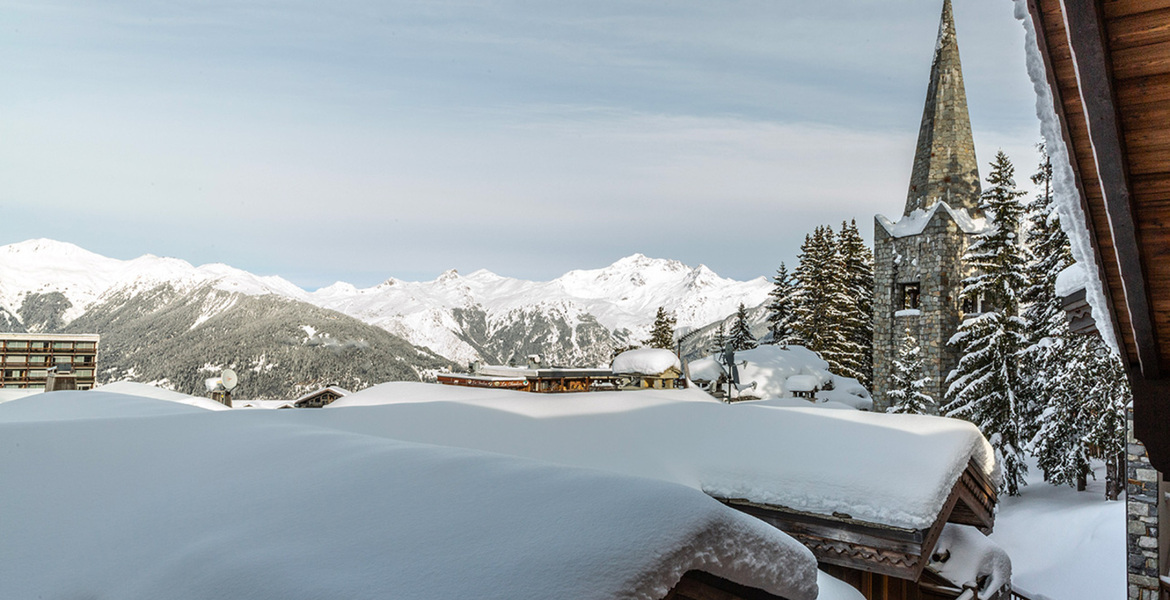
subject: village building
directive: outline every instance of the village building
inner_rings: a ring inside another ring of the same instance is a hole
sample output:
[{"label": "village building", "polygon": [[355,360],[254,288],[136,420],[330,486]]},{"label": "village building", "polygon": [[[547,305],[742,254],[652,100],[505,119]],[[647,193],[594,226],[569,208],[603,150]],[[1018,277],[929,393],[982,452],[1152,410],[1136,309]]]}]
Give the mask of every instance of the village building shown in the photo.
[{"label": "village building", "polygon": [[347,390],[336,385],[330,385],[305,394],[295,399],[291,404],[296,408],[320,408],[328,405],[338,399],[346,396],[352,393]]},{"label": "village building", "polygon": [[[62,377],[57,389],[65,389],[60,385],[69,385],[69,389],[87,390],[95,386],[98,346],[101,336],[94,334],[50,334],[0,333],[0,388],[15,389],[44,389],[50,376],[50,370],[59,365],[69,365],[58,369]],[[66,377],[71,378],[71,382],[67,384],[62,380]]]},{"label": "village building", "polygon": [[539,393],[559,393],[596,391],[600,389],[616,389],[616,379],[612,370],[604,368],[552,367],[541,367],[541,357],[534,355],[528,357],[528,363],[525,367],[473,364],[470,373],[441,373],[436,376],[437,382],[445,385],[516,390]]},{"label": "village building", "polygon": [[621,389],[664,389],[685,388],[686,384],[680,359],[675,353],[669,350],[657,348],[640,348],[621,353],[613,360],[612,373],[618,378]]},{"label": "village building", "polygon": [[[1170,125],[1170,10],[1164,2],[1016,0],[1024,12],[1031,75],[1037,91],[1037,107],[1053,169],[1053,188],[1063,225],[1070,234],[1074,255],[1084,270],[1082,285],[1063,290],[1077,330],[1095,329],[1119,350],[1133,390],[1126,469],[1128,599],[1153,600],[1170,594],[1170,510],[1166,474],[1170,472],[1170,307]],[[1091,320],[1085,316],[1085,303],[1093,308]]]},{"label": "village building", "polygon": [[[756,517],[797,539],[812,551],[822,570],[852,585],[870,600],[971,598],[969,587],[975,587],[979,598],[1006,599],[1010,593],[1010,559],[985,536],[994,527],[999,479],[992,448],[972,423],[932,416],[877,414],[850,410],[780,408],[752,402],[725,404],[696,389],[582,394],[571,402],[548,402],[523,394],[456,395],[436,390],[425,395],[412,389],[421,384],[387,383],[352,394],[331,408],[380,405],[381,412],[363,414],[360,430],[398,439],[509,454],[679,483],[699,489],[726,505]],[[961,579],[948,569],[964,564],[999,565],[987,572]],[[476,422],[475,435],[449,427],[450,422]],[[975,560],[971,553],[996,553],[996,561]],[[332,426],[344,427],[342,415],[333,415]]]},{"label": "village building", "polygon": [[980,312],[980,306],[960,306],[959,295],[963,278],[968,274],[962,258],[974,235],[983,231],[985,220],[978,208],[981,189],[950,0],[945,0],[904,211],[896,222],[877,214],[874,241],[874,372],[872,392],[879,411],[889,406],[885,396],[892,374],[892,366],[906,330],[921,343],[924,376],[930,379],[923,391],[938,401],[942,398],[947,375],[958,364],[957,352],[947,345],[965,315]]}]

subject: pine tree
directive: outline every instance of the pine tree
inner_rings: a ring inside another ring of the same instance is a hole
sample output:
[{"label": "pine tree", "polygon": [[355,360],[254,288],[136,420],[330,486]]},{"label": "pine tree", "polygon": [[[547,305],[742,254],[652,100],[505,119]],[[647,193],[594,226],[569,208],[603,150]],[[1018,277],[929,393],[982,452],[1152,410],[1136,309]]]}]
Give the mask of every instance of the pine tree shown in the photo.
[{"label": "pine tree", "polygon": [[[1028,283],[1020,297],[1025,306],[1023,314],[1030,325],[1029,343],[1021,355],[1021,368],[1024,373],[1025,387],[1021,394],[1021,415],[1026,438],[1034,438],[1041,422],[1040,415],[1055,398],[1055,384],[1051,375],[1059,371],[1066,362],[1064,354],[1070,347],[1065,343],[1070,337],[1066,315],[1055,292],[1055,281],[1058,274],[1073,262],[1068,238],[1061,228],[1055,212],[1051,190],[1052,168],[1044,147],[1040,143],[1041,163],[1031,179],[1040,189],[1040,193],[1027,205],[1028,223],[1025,239],[1032,256],[1025,273]],[[1067,414],[1057,411],[1055,415]]]},{"label": "pine tree", "polygon": [[798,343],[793,327],[793,303],[796,292],[794,279],[787,270],[786,265],[782,262],[773,281],[774,288],[768,293],[772,301],[767,305],[769,330],[768,344],[785,346],[791,343]]},{"label": "pine tree", "polygon": [[1018,234],[1023,211],[1013,178],[1015,168],[1001,150],[991,165],[992,169],[987,179],[989,187],[981,197],[980,208],[992,219],[989,230],[977,236],[964,256],[964,260],[975,274],[964,279],[960,299],[974,305],[983,304],[985,312],[965,319],[949,342],[959,348],[959,364],[948,376],[944,415],[968,419],[977,425],[1002,459],[1005,492],[1017,496],[1027,470],[1024,460],[1019,397],[1022,385],[1018,356],[1028,340],[1026,320],[1019,315],[1020,295],[1027,283],[1024,277],[1027,252],[1020,244]]},{"label": "pine tree", "polygon": [[[1084,394],[1097,374],[1089,371],[1092,358],[1086,351],[1089,336],[1078,336],[1078,339],[1050,338],[1045,347],[1060,346],[1059,356],[1063,359],[1059,364],[1052,364],[1053,370],[1042,375],[1043,383],[1039,385],[1045,395],[1045,401],[1037,420],[1038,428],[1032,441],[1032,449],[1039,467],[1044,471],[1046,480],[1055,485],[1078,485],[1082,489],[1087,476],[1091,471],[1090,450],[1086,433],[1089,426]],[[1056,356],[1057,352],[1047,352],[1048,357]]]},{"label": "pine tree", "polygon": [[751,332],[746,309],[744,304],[740,302],[732,328],[728,336],[728,343],[730,343],[735,351],[747,350],[755,348],[759,345]]},{"label": "pine tree", "polygon": [[908,414],[933,414],[936,409],[935,400],[923,391],[931,378],[923,375],[923,361],[919,344],[907,328],[893,364],[893,370],[887,396],[892,404],[885,412]]},{"label": "pine tree", "polygon": [[862,375],[855,362],[858,350],[845,335],[846,328],[845,321],[850,309],[845,271],[832,227],[818,226],[812,234],[807,235],[801,249],[800,262],[794,274],[797,282],[793,305],[793,328],[796,335],[807,348],[816,352],[829,363],[830,370],[838,374],[861,379]]},{"label": "pine tree", "polygon": [[665,307],[659,307],[651,331],[650,338],[643,343],[650,348],[674,349],[674,333],[676,324],[676,320],[674,316],[666,311]]},{"label": "pine tree", "polygon": [[847,354],[842,361],[850,364],[849,370],[859,373],[858,379],[863,386],[871,388],[873,372],[873,289],[874,285],[873,254],[861,237],[854,220],[848,224],[842,223],[838,246],[845,273],[847,307],[844,315],[843,332],[848,341]]},{"label": "pine tree", "polygon": [[725,323],[721,322],[718,327],[712,340],[711,354],[721,354],[726,348],[729,340],[726,331]]},{"label": "pine tree", "polygon": [[1089,357],[1087,373],[1092,374],[1092,386],[1087,389],[1084,396],[1087,428],[1086,437],[1093,457],[1105,460],[1107,465],[1106,497],[1114,501],[1125,487],[1126,475],[1123,466],[1119,465],[1126,451],[1126,408],[1133,398],[1121,359],[1111,352],[1099,336],[1087,336],[1085,355]]}]

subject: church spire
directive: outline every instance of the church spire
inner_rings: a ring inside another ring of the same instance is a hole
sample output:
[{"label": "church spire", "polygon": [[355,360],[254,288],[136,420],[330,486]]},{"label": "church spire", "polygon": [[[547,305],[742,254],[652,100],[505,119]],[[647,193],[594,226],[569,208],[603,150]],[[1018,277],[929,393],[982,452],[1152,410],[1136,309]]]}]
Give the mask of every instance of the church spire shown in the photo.
[{"label": "church spire", "polygon": [[955,208],[977,209],[980,191],[978,169],[973,142],[952,11],[951,0],[944,0],[937,40],[904,215],[918,209],[928,209],[942,199]]}]

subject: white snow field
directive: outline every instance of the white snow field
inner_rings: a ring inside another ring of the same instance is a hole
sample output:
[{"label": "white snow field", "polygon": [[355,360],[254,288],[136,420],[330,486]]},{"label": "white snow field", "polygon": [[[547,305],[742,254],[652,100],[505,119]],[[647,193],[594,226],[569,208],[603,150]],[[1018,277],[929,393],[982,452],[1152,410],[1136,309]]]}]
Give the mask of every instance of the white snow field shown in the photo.
[{"label": "white snow field", "polygon": [[338,400],[322,411],[288,414],[290,420],[403,440],[471,448],[666,480],[698,489],[720,498],[744,499],[818,514],[847,513],[859,520],[898,527],[927,528],[932,524],[964,468],[973,460],[997,481],[991,448],[973,424],[958,420],[914,415],[887,415],[854,411],[780,407],[747,403],[725,404],[696,389],[554,395],[401,382],[378,385]]},{"label": "white snow field", "polygon": [[[808,550],[778,530],[682,485],[470,450],[417,444],[311,426],[306,419],[282,418],[295,411],[208,411],[188,404],[108,392],[53,392],[0,404],[0,598],[132,598],[155,599],[480,598],[519,599],[662,598],[687,570],[699,569],[795,600],[817,597],[817,564]],[[845,584],[823,577],[828,598],[857,599]]]},{"label": "white snow field", "polygon": [[1056,487],[1044,482],[1041,471],[1031,459],[1027,484],[1019,497],[1002,497],[992,539],[1010,555],[1013,565],[1013,584],[1037,600],[1042,596],[1054,600],[1124,600],[1127,596],[1126,579],[1125,500],[1109,502],[1104,499],[1105,467],[1098,462],[1086,491],[1078,492],[1068,486]]}]

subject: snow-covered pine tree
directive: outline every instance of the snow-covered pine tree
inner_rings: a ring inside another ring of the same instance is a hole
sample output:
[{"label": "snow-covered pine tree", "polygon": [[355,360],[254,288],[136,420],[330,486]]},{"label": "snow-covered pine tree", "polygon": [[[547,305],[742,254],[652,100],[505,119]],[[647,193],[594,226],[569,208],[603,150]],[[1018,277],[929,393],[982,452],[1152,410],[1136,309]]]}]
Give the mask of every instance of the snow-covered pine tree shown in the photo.
[{"label": "snow-covered pine tree", "polygon": [[1090,374],[1092,386],[1085,390],[1086,436],[1093,457],[1105,460],[1107,465],[1106,498],[1115,501],[1125,486],[1126,478],[1123,461],[1126,450],[1126,408],[1132,400],[1131,390],[1120,358],[1111,352],[1100,336],[1087,336],[1085,354],[1089,358],[1086,373]]},{"label": "snow-covered pine tree", "polygon": [[794,274],[797,281],[797,291],[794,295],[793,312],[793,330],[804,346],[816,352],[829,363],[831,372],[860,379],[862,375],[848,358],[856,355],[856,348],[852,346],[845,334],[845,318],[850,308],[844,265],[839,254],[834,232],[830,226],[818,226],[802,245],[799,264]]},{"label": "snow-covered pine tree", "polygon": [[1019,314],[1020,294],[1027,284],[1024,275],[1028,255],[1018,236],[1023,211],[1013,177],[1015,169],[1006,155],[1000,150],[992,163],[988,179],[989,187],[981,196],[980,207],[991,220],[989,230],[977,236],[963,257],[974,274],[964,279],[960,299],[969,305],[984,307],[984,312],[965,319],[949,342],[957,347],[960,358],[957,367],[948,375],[943,414],[966,419],[977,425],[1000,455],[1004,476],[1003,489],[1010,495],[1018,495],[1027,470],[1025,463],[1018,398],[1022,385],[1018,356],[1027,343],[1029,326]]},{"label": "snow-covered pine tree", "polygon": [[716,354],[721,354],[726,348],[728,341],[725,324],[721,322],[716,330],[716,331],[712,340],[711,353]]},{"label": "snow-covered pine tree", "polygon": [[907,414],[934,414],[937,408],[935,400],[923,391],[930,378],[923,375],[923,362],[920,345],[907,328],[906,330],[898,354],[894,361],[890,384],[886,394],[892,404],[885,412]]},{"label": "snow-covered pine tree", "polygon": [[[1089,336],[1078,336],[1074,339],[1060,338],[1045,338],[1044,346],[1060,345],[1062,363],[1053,365],[1054,371],[1041,374],[1043,384],[1037,386],[1046,395],[1042,410],[1037,419],[1037,430],[1032,440],[1032,451],[1037,458],[1038,466],[1044,471],[1046,480],[1054,485],[1074,485],[1083,490],[1087,476],[1091,471],[1087,432],[1089,424],[1085,393],[1092,387],[1091,380],[1098,375],[1089,371],[1093,357],[1086,352]],[[1057,356],[1054,352],[1048,352],[1047,357]]]},{"label": "snow-covered pine tree", "polygon": [[769,334],[766,343],[774,345],[786,345],[790,343],[800,343],[796,337],[792,325],[794,296],[796,292],[795,285],[792,275],[788,272],[785,264],[782,262],[773,281],[774,288],[769,292],[770,301],[767,307],[768,312]]},{"label": "snow-covered pine tree", "polygon": [[1052,199],[1051,186],[1052,167],[1044,146],[1040,143],[1041,162],[1036,173],[1030,178],[1039,189],[1039,193],[1027,206],[1028,221],[1025,242],[1031,251],[1031,258],[1026,269],[1027,287],[1022,291],[1023,314],[1030,325],[1028,345],[1021,354],[1021,368],[1024,374],[1020,408],[1025,438],[1033,439],[1041,424],[1040,414],[1044,412],[1057,391],[1052,376],[1067,364],[1064,356],[1070,336],[1066,315],[1055,292],[1055,281],[1058,274],[1073,262],[1068,238],[1061,228]]},{"label": "snow-covered pine tree", "polygon": [[839,254],[845,270],[848,305],[844,319],[844,328],[850,347],[843,360],[849,362],[852,370],[860,373],[859,380],[866,388],[871,387],[873,374],[873,315],[874,259],[872,251],[863,242],[854,220],[847,224],[843,221],[838,241]]},{"label": "snow-covered pine tree", "polygon": [[674,350],[674,335],[676,323],[675,317],[666,310],[665,307],[659,307],[650,333],[650,337],[644,343],[647,347]]},{"label": "snow-covered pine tree", "polygon": [[740,302],[732,328],[728,335],[728,343],[730,343],[735,351],[749,350],[757,347],[758,343],[750,330],[746,308],[744,304]]}]

